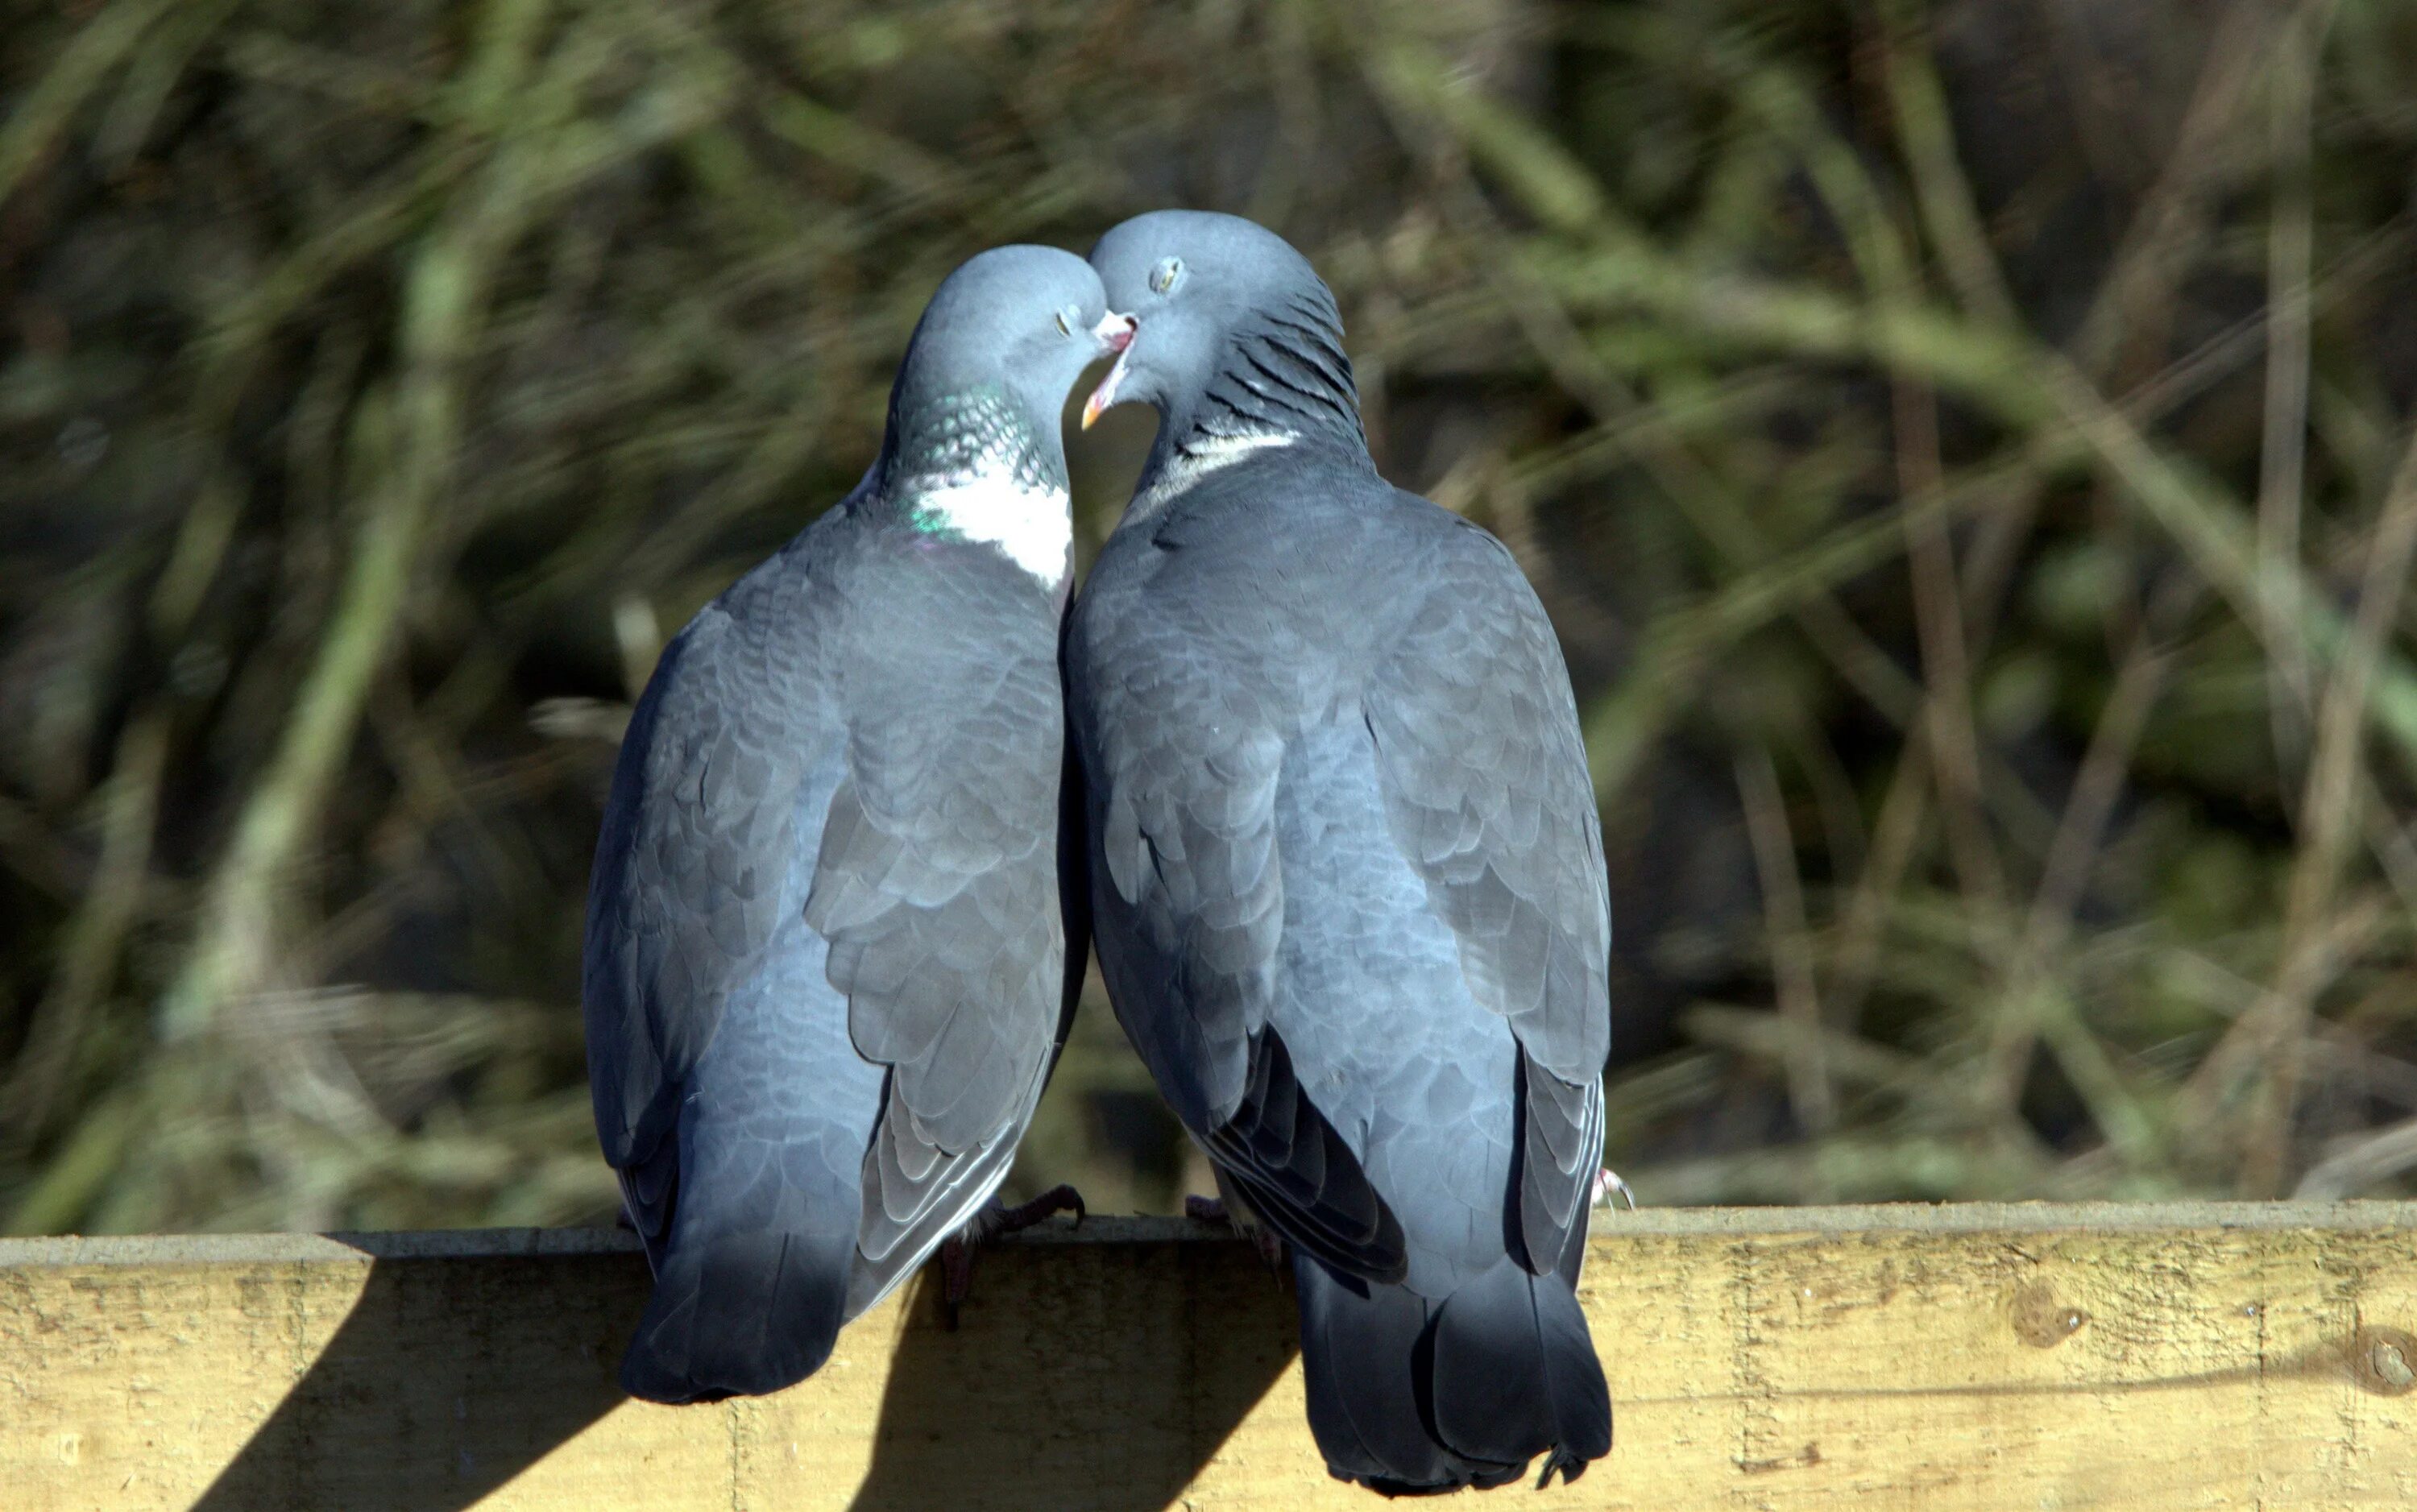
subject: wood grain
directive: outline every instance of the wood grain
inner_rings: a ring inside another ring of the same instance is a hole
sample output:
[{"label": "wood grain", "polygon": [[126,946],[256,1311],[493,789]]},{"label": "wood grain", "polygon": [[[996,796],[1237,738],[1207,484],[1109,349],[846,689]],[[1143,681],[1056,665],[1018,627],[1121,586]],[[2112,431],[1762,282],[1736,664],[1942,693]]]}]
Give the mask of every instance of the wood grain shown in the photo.
[{"label": "wood grain", "polygon": [[[587,1232],[6,1241],[0,1244],[0,1507],[30,1509],[683,1509],[1361,1507],[1376,1500],[1327,1479],[1303,1426],[1289,1295],[1241,1244],[1174,1220],[1094,1220],[1076,1234],[1060,1226],[984,1252],[959,1331],[946,1332],[922,1292],[860,1320],[819,1377],[780,1397],[672,1410],[620,1399],[612,1374],[646,1282],[626,1236]],[[1640,1212],[1600,1221],[1584,1293],[1617,1399],[1619,1446],[1575,1488],[1492,1493],[1505,1506],[1683,1508],[2327,1507],[2417,1504],[2417,1203],[2135,1206],[2014,1205]]]}]

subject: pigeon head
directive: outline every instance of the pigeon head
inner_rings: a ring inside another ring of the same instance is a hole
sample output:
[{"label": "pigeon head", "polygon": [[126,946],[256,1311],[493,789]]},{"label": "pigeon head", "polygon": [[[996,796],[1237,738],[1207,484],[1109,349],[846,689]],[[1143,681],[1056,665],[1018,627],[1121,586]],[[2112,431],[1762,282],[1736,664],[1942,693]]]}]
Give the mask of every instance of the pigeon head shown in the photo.
[{"label": "pigeon head", "polygon": [[1330,436],[1365,451],[1356,393],[1334,298],[1306,258],[1277,234],[1247,219],[1217,213],[1173,210],[1137,216],[1108,231],[1090,254],[1111,304],[1139,323],[1134,338],[1084,407],[1085,426],[1114,403],[1151,403],[1163,416],[1154,464],[1221,443],[1239,446]]},{"label": "pigeon head", "polygon": [[991,462],[1011,469],[1038,468],[1063,487],[1064,463],[1059,421],[1066,397],[1087,366],[1124,348],[1134,327],[1132,319],[1109,310],[1100,278],[1083,259],[1059,249],[1016,244],[981,252],[944,280],[922,313],[892,389],[883,462],[891,476],[951,476],[983,471]]}]

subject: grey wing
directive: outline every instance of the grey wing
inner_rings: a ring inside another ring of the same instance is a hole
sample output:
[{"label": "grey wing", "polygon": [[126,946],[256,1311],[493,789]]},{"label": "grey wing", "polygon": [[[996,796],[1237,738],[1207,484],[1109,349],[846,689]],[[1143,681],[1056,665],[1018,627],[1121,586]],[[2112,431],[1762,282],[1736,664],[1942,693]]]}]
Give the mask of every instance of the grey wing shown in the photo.
[{"label": "grey wing", "polygon": [[1221,675],[1199,641],[1157,625],[1126,626],[1105,656],[1082,653],[1078,623],[1075,708],[1091,820],[1095,943],[1120,1021],[1183,1123],[1265,1218],[1289,1240],[1345,1273],[1391,1282],[1406,1273],[1404,1233],[1343,1140],[1298,1081],[1284,1042],[1268,1021],[1285,902],[1273,809],[1285,744],[1270,711],[1255,705],[1245,679]]},{"label": "grey wing", "polygon": [[[720,606],[709,606],[667,646],[628,727],[607,801],[590,888],[583,962],[583,997],[594,1111],[606,1159],[619,1172],[631,1217],[652,1251],[663,1234],[677,1187],[676,1118],[686,1081],[717,1029],[725,999],[755,966],[779,920],[782,886],[796,858],[796,796],[816,750],[828,745],[814,703],[774,697],[763,667]],[[723,717],[735,707],[750,711],[745,720]]]},{"label": "grey wing", "polygon": [[830,805],[805,919],[830,943],[828,978],[850,999],[850,1035],[859,1053],[889,1069],[883,1117],[865,1157],[859,1261],[847,1303],[850,1316],[880,1299],[981,1204],[1004,1179],[1060,1041],[1067,991],[1065,930],[1056,903],[1063,720],[1054,658],[1026,655],[970,669],[937,666],[853,699],[846,767]]},{"label": "grey wing", "polygon": [[1609,1051],[1608,901],[1601,830],[1568,673],[1543,609],[1505,549],[1475,526],[1445,518],[1430,567],[1432,586],[1411,628],[1378,669],[1364,703],[1391,830],[1458,942],[1464,976],[1477,1001],[1508,1019],[1520,1048],[1519,1232],[1532,1274],[1558,1266],[1574,1275],[1602,1137],[1602,1075]]}]

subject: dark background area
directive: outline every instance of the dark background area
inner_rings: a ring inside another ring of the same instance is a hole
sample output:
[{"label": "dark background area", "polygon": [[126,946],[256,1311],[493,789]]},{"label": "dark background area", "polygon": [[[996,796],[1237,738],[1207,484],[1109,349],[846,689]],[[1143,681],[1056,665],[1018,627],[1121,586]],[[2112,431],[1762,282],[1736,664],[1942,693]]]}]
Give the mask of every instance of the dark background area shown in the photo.
[{"label": "dark background area", "polygon": [[[1125,215],[1178,203],[1252,214],[1309,251],[1340,295],[1382,468],[1504,537],[1552,611],[1578,685],[1612,859],[1617,963],[1609,1157],[1647,1202],[2403,1193],[2417,1164],[2416,480],[2407,420],[2417,378],[2417,6],[2092,0],[1558,5],[1510,0],[1145,4],[12,0],[0,22],[0,1226],[11,1232],[597,1223],[614,1203],[589,1123],[576,995],[585,874],[615,737],[661,643],[708,597],[848,489],[875,449],[889,371],[925,296],[958,260],[1008,239],[1085,248]],[[1100,1211],[1166,1210],[1200,1181],[1095,988],[1016,1177],[1025,1190],[1071,1178]],[[1150,424],[1128,410],[1072,443],[1083,553],[1114,523]]]}]

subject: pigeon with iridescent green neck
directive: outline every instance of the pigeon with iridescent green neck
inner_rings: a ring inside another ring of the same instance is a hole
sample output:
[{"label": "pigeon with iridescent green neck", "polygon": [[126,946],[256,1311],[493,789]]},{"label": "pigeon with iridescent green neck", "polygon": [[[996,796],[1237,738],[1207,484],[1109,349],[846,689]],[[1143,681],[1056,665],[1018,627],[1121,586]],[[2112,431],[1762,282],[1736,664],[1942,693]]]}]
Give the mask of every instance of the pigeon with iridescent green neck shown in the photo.
[{"label": "pigeon with iridescent green neck", "polygon": [[1061,810],[1063,728],[1056,655],[1072,545],[1059,415],[1084,368],[1126,344],[1132,323],[1107,310],[1100,280],[1081,259],[1057,249],[1012,246],[976,256],[944,281],[926,309],[895,381],[881,455],[851,495],[700,612],[666,649],[630,722],[605,810],[588,903],[584,992],[594,1108],[601,1142],[656,1278],[621,1373],[631,1395],[672,1403],[778,1390],[821,1367],[840,1329],[963,1230],[989,1232],[1072,1202],[1068,1190],[1011,1215],[993,1202],[1062,1043],[1085,960],[1083,890]]}]

